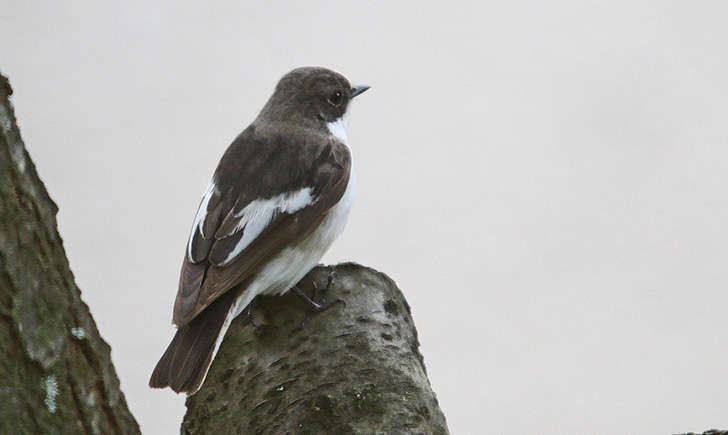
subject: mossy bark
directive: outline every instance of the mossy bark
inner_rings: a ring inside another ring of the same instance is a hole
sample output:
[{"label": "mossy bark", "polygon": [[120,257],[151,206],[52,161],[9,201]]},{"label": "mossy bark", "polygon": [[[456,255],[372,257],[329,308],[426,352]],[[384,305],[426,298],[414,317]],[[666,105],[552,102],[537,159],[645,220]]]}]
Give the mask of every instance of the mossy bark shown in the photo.
[{"label": "mossy bark", "polygon": [[448,434],[445,418],[428,380],[409,306],[394,282],[385,275],[368,268],[349,263],[331,267],[316,267],[298,285],[310,295],[315,281],[317,288],[325,288],[330,271],[336,271],[335,280],[327,296],[328,300],[342,299],[346,304],[336,304],[324,312],[307,315],[306,306],[299,297],[291,292],[282,297],[258,298],[252,321],[243,314],[233,321],[201,391],[187,399],[187,411],[182,426],[182,434],[230,433],[411,433]]},{"label": "mossy bark", "polygon": [[0,433],[57,433],[130,434],[139,433],[139,427],[128,409],[110,358],[110,348],[102,339],[74,281],[56,225],[57,207],[49,196],[23,144],[9,99],[12,92],[6,78],[0,75],[0,344]]}]

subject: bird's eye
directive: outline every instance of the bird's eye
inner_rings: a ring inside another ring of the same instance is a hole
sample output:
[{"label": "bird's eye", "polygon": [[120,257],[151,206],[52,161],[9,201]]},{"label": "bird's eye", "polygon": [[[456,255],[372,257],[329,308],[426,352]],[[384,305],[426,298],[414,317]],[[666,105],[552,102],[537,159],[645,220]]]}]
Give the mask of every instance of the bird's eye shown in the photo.
[{"label": "bird's eye", "polygon": [[343,99],[343,94],[339,91],[335,91],[330,95],[328,100],[331,104],[335,106],[339,106],[342,103]]}]

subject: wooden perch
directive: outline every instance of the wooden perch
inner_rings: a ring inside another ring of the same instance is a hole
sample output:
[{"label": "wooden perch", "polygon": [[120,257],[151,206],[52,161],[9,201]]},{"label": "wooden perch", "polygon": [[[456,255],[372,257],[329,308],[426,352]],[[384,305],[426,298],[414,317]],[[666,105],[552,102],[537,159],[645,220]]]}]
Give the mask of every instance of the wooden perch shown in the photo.
[{"label": "wooden perch", "polygon": [[409,306],[394,282],[382,273],[351,263],[331,267],[317,267],[302,280],[299,287],[311,296],[315,282],[318,288],[325,288],[330,272],[335,272],[335,278],[327,296],[328,300],[342,299],[346,304],[336,304],[322,313],[310,313],[301,298],[291,292],[282,297],[264,297],[257,300],[252,323],[245,315],[239,316],[231,326],[201,390],[188,398],[182,434],[240,433],[413,433],[448,434],[445,418],[428,380]]}]

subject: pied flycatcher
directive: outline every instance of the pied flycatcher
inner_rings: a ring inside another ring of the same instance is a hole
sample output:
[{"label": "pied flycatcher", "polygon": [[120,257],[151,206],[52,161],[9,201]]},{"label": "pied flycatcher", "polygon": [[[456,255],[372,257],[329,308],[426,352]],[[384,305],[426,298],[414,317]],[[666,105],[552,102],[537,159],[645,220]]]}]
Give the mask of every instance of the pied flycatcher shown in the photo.
[{"label": "pied flycatcher", "polygon": [[199,205],[186,248],[174,309],[173,322],[179,329],[155,368],[149,386],[156,388],[170,387],[174,391],[192,394],[200,388],[231,321],[245,309],[257,295],[279,295],[288,291],[315,266],[344,227],[352,200],[353,183],[351,155],[346,136],[346,113],[353,98],[367,90],[369,86],[352,86],[344,76],[325,68],[305,67],[288,72],[278,83],[273,94],[254,121],[232,143],[223,155]]}]

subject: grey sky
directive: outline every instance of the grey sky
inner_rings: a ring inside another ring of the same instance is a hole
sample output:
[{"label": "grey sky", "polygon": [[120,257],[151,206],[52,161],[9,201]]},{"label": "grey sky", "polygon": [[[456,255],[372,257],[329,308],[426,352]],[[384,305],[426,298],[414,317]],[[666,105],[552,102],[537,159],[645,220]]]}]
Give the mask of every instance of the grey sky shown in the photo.
[{"label": "grey sky", "polygon": [[728,79],[728,3],[718,1],[418,3],[278,2],[55,2],[17,1],[5,3],[0,21],[0,67],[15,88],[14,101],[26,145],[59,208],[60,227],[76,278],[111,352],[130,406],[145,433],[177,433],[184,409],[182,396],[147,389],[148,376],[172,335],[171,312],[185,242],[199,199],[223,150],[260,110],[280,75],[299,65],[324,65],[342,72],[352,81],[373,87],[354,104],[349,133],[357,175],[357,191],[348,228],[324,260],[352,260],[384,271],[400,285],[413,308],[429,375],[453,433],[652,434],[728,427],[728,398],[726,305],[728,301]]}]

